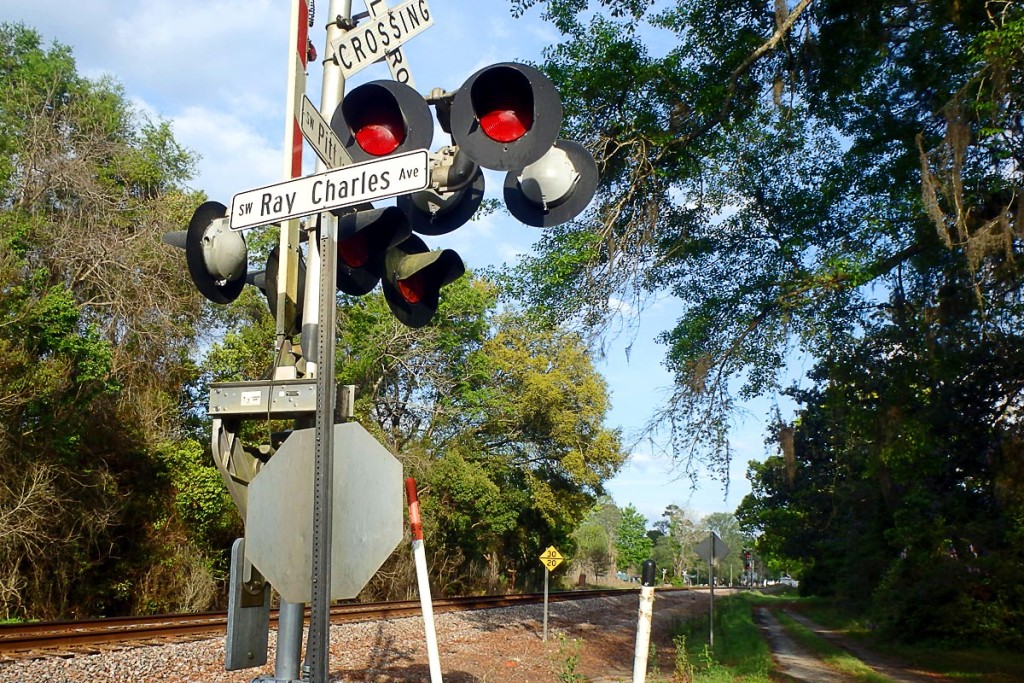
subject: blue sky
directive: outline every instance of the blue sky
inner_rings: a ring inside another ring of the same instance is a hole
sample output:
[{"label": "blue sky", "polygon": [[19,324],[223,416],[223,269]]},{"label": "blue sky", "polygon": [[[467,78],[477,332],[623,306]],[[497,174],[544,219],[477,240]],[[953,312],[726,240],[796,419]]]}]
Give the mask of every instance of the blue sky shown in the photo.
[{"label": "blue sky", "polygon": [[[201,156],[194,186],[227,205],[235,193],[281,181],[290,0],[150,0],[130,3],[123,0],[90,0],[72,5],[65,0],[4,1],[3,21],[23,22],[41,32],[46,40],[57,40],[72,47],[80,72],[90,77],[113,75],[140,110],[171,122],[177,140]],[[557,43],[559,36],[535,8],[518,20],[510,17],[508,0],[428,0],[435,24],[405,44],[406,55],[420,93],[437,86],[452,91],[480,67],[502,61],[539,61],[544,47]],[[669,504],[688,505],[696,514],[733,510],[750,488],[743,475],[748,460],[764,458],[763,429],[768,402],[753,403],[733,432],[734,459],[727,496],[722,483],[703,480],[695,493],[654,446],[646,442],[635,449],[622,472],[607,485],[619,506],[634,505],[653,522]],[[653,342],[657,333],[671,327],[679,310],[671,299],[664,299],[643,312],[637,329],[614,338],[598,367],[610,386],[613,407],[607,423],[630,434],[642,426],[661,402],[671,379],[661,364],[665,348]],[[456,249],[470,268],[513,261],[528,251],[541,234],[501,212],[442,237],[429,239],[430,246]],[[315,0],[315,25],[309,32],[321,60],[324,55],[328,0]],[[377,63],[358,74],[348,85],[390,77],[386,66]],[[315,104],[320,100],[320,65],[311,63],[307,93]],[[499,199],[503,174],[487,174],[487,197]],[[312,171],[315,155],[307,146],[304,164]],[[352,0],[354,14],[365,10],[362,0]]]}]

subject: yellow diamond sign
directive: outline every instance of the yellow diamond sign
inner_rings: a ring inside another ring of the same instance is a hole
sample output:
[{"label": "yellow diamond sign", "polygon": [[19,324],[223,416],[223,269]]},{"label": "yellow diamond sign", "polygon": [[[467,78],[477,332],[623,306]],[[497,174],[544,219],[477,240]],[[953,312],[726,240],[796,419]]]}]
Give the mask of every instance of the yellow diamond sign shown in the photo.
[{"label": "yellow diamond sign", "polygon": [[548,571],[551,571],[561,564],[564,558],[554,546],[549,546],[540,557],[541,562],[546,567]]}]

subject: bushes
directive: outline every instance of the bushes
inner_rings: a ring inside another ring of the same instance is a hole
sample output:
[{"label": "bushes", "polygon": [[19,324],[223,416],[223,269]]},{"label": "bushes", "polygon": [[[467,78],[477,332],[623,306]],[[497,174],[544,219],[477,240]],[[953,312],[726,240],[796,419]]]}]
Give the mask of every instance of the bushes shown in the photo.
[{"label": "bushes", "polygon": [[1024,593],[1012,567],[1001,559],[968,564],[939,554],[911,554],[895,562],[875,593],[871,614],[883,637],[902,642],[975,643],[1013,648],[1024,646],[1024,632],[1021,618]]}]

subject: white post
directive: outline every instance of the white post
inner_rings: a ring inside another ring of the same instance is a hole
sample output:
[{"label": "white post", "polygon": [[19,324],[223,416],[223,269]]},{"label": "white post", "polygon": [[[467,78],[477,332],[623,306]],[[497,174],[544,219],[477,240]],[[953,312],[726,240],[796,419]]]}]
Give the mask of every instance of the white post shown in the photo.
[{"label": "white post", "polygon": [[548,592],[550,571],[545,565],[544,586],[543,617],[543,642],[547,642],[548,608]]},{"label": "white post", "polygon": [[642,571],[642,582],[638,615],[638,623],[634,654],[633,683],[644,683],[646,678],[647,664],[652,623],[654,598],[655,562],[649,559],[643,562]]},{"label": "white post", "polygon": [[442,683],[442,679],[429,583],[429,576],[426,562],[421,519],[415,481],[412,477],[405,480],[409,511],[410,525],[413,538],[412,545],[417,576],[418,589],[423,617],[429,669],[431,683]]}]

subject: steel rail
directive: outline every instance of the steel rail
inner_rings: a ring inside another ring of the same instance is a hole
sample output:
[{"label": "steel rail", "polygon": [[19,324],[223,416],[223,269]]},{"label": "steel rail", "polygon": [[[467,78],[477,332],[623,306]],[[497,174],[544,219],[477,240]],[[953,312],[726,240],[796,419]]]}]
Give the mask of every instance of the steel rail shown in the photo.
[{"label": "steel rail", "polygon": [[[0,661],[33,657],[40,657],[98,651],[97,648],[117,644],[127,647],[152,641],[189,638],[226,633],[227,612],[208,612],[196,614],[179,614],[142,617],[119,617],[70,621],[24,623],[0,625]],[[421,614],[421,606],[418,600],[339,604],[331,606],[330,623],[342,623],[413,616]],[[540,603],[544,597],[541,593],[476,596],[436,599],[433,603],[435,613],[507,607]],[[637,592],[636,588],[559,592],[548,595],[551,602],[626,595]],[[277,614],[275,609],[271,614],[271,626],[276,628]]]}]

